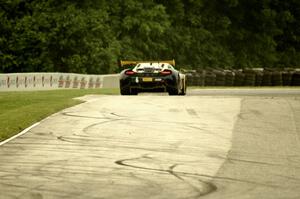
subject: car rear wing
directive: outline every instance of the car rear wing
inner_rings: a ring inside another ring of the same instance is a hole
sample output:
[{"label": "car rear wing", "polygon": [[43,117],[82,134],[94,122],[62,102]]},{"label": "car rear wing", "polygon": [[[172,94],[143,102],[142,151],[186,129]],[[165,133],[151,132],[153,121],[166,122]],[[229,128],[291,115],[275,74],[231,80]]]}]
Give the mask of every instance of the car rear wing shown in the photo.
[{"label": "car rear wing", "polygon": [[120,60],[119,62],[119,66],[121,67],[130,66],[134,66],[138,64],[139,63],[167,63],[175,67],[175,61],[174,59],[172,60],[167,60],[151,61],[136,61]]}]

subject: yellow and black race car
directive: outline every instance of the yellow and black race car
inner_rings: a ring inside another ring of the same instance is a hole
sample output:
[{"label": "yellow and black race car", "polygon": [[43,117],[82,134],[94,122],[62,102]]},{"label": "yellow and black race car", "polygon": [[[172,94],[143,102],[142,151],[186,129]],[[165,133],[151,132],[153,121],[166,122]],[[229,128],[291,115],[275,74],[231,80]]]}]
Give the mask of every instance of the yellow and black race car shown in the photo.
[{"label": "yellow and black race car", "polygon": [[169,61],[120,61],[120,67],[128,67],[120,73],[120,91],[121,95],[136,95],[140,92],[167,92],[171,95],[186,95],[186,82],[185,75],[180,72],[174,68],[175,64],[174,60]]}]

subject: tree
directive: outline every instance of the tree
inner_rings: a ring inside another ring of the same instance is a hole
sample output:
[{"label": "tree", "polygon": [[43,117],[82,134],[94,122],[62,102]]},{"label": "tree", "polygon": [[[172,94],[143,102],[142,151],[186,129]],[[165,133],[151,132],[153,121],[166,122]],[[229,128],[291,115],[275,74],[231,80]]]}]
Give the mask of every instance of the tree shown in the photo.
[{"label": "tree", "polygon": [[158,60],[163,59],[176,59],[178,66],[188,67],[196,69],[209,68],[279,67],[292,67],[299,66],[300,62],[299,52],[300,48],[300,3],[296,0],[285,1],[277,0],[172,0],[147,0],[143,1],[131,0],[118,0],[114,1],[100,0],[64,0],[60,1],[50,0],[2,0],[0,4],[0,72],[19,72],[44,71],[90,73],[110,73],[116,71],[118,59]]}]

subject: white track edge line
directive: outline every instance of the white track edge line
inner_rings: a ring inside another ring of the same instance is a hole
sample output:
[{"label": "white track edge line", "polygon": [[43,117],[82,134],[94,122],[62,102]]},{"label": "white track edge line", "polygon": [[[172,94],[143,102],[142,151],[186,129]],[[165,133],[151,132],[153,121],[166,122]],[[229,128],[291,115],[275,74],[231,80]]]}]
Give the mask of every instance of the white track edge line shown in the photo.
[{"label": "white track edge line", "polygon": [[36,126],[40,124],[40,122],[38,122],[34,124],[29,127],[28,127],[19,133],[15,135],[14,136],[7,139],[1,142],[0,141],[0,146],[1,146],[14,139],[18,137],[23,135]]}]

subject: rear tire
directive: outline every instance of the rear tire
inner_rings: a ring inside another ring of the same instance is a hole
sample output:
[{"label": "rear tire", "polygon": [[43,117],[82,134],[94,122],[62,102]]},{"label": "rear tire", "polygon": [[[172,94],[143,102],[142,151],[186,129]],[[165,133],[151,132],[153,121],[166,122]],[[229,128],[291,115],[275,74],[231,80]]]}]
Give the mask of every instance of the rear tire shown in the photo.
[{"label": "rear tire", "polygon": [[120,88],[120,91],[121,95],[130,95],[130,90],[127,86],[127,88]]},{"label": "rear tire", "polygon": [[137,89],[131,89],[130,95],[137,95],[138,93]]},{"label": "rear tire", "polygon": [[175,88],[170,88],[168,91],[169,95],[179,95],[179,92],[177,88],[173,89]]},{"label": "rear tire", "polygon": [[130,89],[130,87],[125,87],[127,88],[121,88],[120,91],[121,95],[137,95],[138,94],[138,90],[136,89]]},{"label": "rear tire", "polygon": [[180,95],[186,95],[186,84],[185,80],[183,80],[182,85],[183,85],[181,91]]}]

